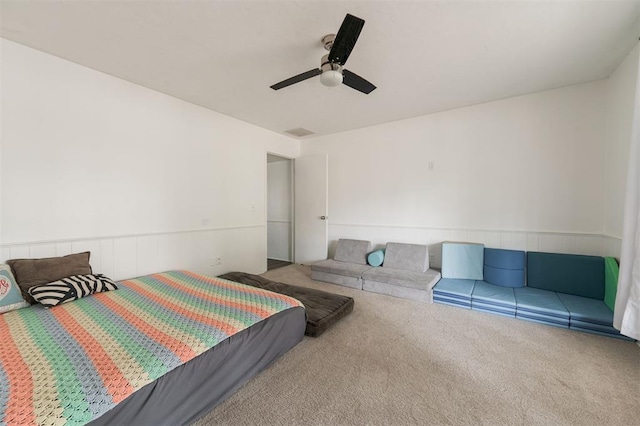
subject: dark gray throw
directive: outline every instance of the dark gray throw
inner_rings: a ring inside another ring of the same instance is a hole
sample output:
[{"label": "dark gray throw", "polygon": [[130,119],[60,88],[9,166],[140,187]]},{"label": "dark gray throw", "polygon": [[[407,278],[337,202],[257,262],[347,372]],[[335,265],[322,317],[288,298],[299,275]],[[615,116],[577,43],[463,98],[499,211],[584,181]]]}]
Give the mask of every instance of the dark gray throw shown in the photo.
[{"label": "dark gray throw", "polygon": [[251,286],[290,296],[302,302],[305,307],[307,315],[307,320],[305,334],[312,337],[318,337],[333,325],[352,311],[354,306],[354,302],[353,298],[304,287],[271,281],[261,276],[242,272],[231,272],[226,274],[220,275],[221,278]]}]

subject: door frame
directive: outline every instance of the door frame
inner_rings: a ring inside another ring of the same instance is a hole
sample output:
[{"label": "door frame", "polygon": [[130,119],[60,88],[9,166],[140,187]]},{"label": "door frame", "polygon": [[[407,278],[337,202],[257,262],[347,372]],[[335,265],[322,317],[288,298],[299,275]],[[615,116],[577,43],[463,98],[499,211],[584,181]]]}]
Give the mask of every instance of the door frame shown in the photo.
[{"label": "door frame", "polygon": [[290,187],[290,211],[291,223],[290,238],[291,262],[295,264],[295,157],[290,156],[267,150],[264,157],[265,163],[265,169],[264,173],[265,179],[264,189],[265,193],[264,210],[265,242],[264,240],[265,253],[267,253],[268,247],[268,166],[267,168],[269,154],[270,155],[282,158],[290,161],[289,171],[291,184]]}]

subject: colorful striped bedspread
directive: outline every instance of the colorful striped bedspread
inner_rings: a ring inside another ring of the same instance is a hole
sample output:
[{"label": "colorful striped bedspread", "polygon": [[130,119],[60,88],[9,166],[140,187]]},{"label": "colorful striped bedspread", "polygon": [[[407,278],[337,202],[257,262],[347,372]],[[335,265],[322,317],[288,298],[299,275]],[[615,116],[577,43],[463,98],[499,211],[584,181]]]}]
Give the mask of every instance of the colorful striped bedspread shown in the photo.
[{"label": "colorful striped bedspread", "polygon": [[214,346],[225,339],[276,313],[302,305],[293,298],[217,278],[207,277],[184,271],[173,271],[120,282],[118,290],[94,295],[49,309],[37,305],[0,315],[0,424],[15,425],[39,424],[43,425],[84,424],[98,417],[142,387]]}]

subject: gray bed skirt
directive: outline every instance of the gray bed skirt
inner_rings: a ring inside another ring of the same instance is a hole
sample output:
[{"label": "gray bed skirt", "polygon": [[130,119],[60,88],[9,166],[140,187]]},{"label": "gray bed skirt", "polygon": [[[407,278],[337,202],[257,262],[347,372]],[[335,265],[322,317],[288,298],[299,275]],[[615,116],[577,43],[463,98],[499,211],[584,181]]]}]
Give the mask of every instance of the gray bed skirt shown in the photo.
[{"label": "gray bed skirt", "polygon": [[89,424],[94,425],[175,425],[190,424],[206,414],[232,394],[241,386],[301,341],[304,335],[306,323],[306,315],[303,307],[295,307],[276,314],[232,336],[207,351],[145,386],[131,395],[112,409]]}]

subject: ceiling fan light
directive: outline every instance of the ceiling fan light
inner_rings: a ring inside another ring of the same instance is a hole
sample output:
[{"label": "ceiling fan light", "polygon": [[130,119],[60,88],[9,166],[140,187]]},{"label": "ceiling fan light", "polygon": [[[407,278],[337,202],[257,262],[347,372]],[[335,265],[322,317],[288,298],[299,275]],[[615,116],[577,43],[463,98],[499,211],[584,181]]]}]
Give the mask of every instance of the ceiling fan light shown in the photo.
[{"label": "ceiling fan light", "polygon": [[334,87],[342,83],[343,80],[343,76],[341,72],[336,70],[327,70],[322,73],[320,77],[321,82],[324,86],[329,87]]}]

